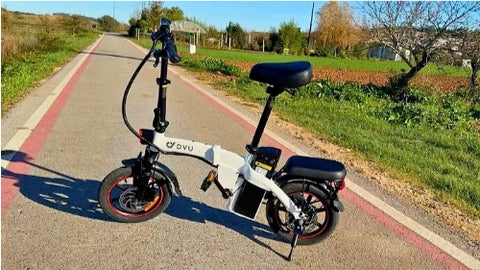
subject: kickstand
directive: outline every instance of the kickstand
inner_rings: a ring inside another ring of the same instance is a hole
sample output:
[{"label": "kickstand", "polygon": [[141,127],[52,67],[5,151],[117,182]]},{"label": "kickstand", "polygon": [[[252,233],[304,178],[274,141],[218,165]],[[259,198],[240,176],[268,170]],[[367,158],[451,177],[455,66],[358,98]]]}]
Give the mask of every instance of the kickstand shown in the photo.
[{"label": "kickstand", "polygon": [[293,236],[291,244],[291,249],[289,254],[287,258],[288,261],[292,261],[293,257],[293,252],[295,247],[296,247],[298,240],[299,235],[298,234],[294,234],[294,238]]},{"label": "kickstand", "polygon": [[295,222],[294,235],[291,242],[291,249],[289,254],[287,258],[288,261],[292,261],[293,257],[293,252],[296,246],[297,246],[299,235],[302,235],[304,230],[304,228],[301,221],[300,220],[296,220]]}]

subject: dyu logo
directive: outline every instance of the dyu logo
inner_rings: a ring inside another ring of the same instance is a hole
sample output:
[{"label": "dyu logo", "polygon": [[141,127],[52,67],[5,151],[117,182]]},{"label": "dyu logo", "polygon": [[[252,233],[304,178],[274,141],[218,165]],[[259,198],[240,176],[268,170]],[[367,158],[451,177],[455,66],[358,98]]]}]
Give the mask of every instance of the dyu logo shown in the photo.
[{"label": "dyu logo", "polygon": [[193,146],[178,144],[177,144],[174,142],[167,142],[166,144],[167,148],[171,149],[173,148],[179,150],[183,150],[187,151],[192,152],[194,148],[193,147]]}]

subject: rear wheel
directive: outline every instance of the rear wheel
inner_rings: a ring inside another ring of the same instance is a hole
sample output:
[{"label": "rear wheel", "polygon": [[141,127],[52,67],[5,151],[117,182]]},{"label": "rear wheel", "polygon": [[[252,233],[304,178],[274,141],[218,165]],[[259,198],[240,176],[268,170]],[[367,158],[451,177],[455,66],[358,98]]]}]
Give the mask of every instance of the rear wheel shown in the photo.
[{"label": "rear wheel", "polygon": [[[339,215],[329,206],[327,194],[317,187],[313,185],[305,185],[300,182],[291,182],[281,188],[293,201],[304,201],[303,211],[307,217],[304,224],[305,228],[304,233],[298,237],[298,245],[308,245],[317,243],[327,238],[334,230],[337,224]],[[293,237],[294,221],[294,217],[288,212],[286,208],[277,198],[273,197],[268,200],[266,206],[266,210],[267,220],[272,230],[287,242],[291,242]]]},{"label": "rear wheel", "polygon": [[132,167],[121,167],[111,172],[103,181],[99,190],[98,199],[101,207],[106,214],[115,220],[121,222],[130,223],[146,221],[155,217],[164,211],[171,201],[171,195],[168,186],[167,180],[159,173],[154,174],[149,180],[143,200],[137,199],[137,188],[133,186],[133,171]]}]

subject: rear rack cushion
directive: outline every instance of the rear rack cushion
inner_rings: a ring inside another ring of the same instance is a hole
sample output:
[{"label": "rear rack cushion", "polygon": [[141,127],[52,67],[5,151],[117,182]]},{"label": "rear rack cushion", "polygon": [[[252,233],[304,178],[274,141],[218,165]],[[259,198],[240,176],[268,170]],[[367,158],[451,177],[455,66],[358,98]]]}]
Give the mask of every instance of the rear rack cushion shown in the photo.
[{"label": "rear rack cushion", "polygon": [[305,177],[305,178],[323,180],[341,180],[345,178],[346,174],[346,170],[343,164],[339,162],[332,160],[319,158],[300,156],[291,156],[287,161],[284,168],[287,174]]}]

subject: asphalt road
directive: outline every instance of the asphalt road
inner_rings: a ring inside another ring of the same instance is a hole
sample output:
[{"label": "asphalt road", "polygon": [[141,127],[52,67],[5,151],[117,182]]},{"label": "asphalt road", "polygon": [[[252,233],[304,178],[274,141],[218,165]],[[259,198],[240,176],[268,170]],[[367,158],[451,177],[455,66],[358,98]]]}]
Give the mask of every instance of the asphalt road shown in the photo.
[{"label": "asphalt road", "polygon": [[[81,54],[33,92],[2,118],[2,158],[8,153],[6,145],[32,114],[82,58],[86,56],[88,60],[67,87],[68,95],[59,97],[62,103],[53,105],[7,167],[2,167],[2,231],[1,262],[2,269],[283,269],[437,269],[466,267],[427,241],[387,217],[378,210],[349,191],[339,194],[347,210],[341,214],[338,228],[328,240],[313,246],[300,246],[296,249],[293,263],[285,260],[290,246],[272,234],[261,209],[256,222],[243,219],[225,211],[225,201],[214,187],[205,192],[199,189],[202,180],[211,168],[200,161],[185,157],[162,157],[161,161],[176,172],[184,197],[174,197],[165,213],[150,221],[136,224],[125,224],[114,222],[101,212],[97,200],[97,190],[102,179],[112,170],[121,166],[121,160],[136,157],[143,148],[123,124],[120,107],[124,89],[132,73],[145,54],[121,36],[105,35],[93,52]],[[197,89],[202,89],[255,120],[258,116],[209,87],[196,82],[178,67],[171,67],[169,78],[167,120],[171,123],[166,136],[192,139],[209,144],[217,144],[228,150],[244,154],[244,145],[252,139],[252,128],[222,109]],[[159,70],[152,67],[153,62],[147,64],[134,85],[127,109],[131,121],[136,128],[151,127],[157,92],[155,81]],[[452,235],[449,230],[425,217],[422,212],[370,186],[355,173],[349,172],[348,180],[369,190],[427,227],[478,259],[478,254]],[[268,128],[303,151],[315,155],[321,155],[297,140],[286,135],[272,123]]]}]

